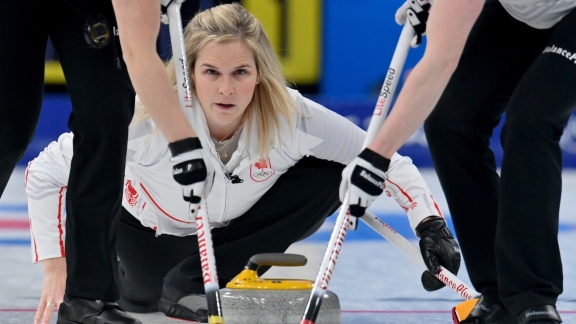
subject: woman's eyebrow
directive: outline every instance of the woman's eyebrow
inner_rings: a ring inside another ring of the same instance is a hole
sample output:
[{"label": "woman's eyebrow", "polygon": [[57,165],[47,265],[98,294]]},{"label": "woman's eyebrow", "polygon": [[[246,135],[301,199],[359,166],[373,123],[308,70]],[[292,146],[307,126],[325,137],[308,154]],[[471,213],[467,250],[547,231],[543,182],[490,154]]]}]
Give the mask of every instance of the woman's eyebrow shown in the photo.
[{"label": "woman's eyebrow", "polygon": [[[242,64],[238,66],[233,69],[250,68],[254,68],[254,66],[250,64]],[[203,63],[199,66],[206,67],[214,69],[218,69],[218,68],[208,63]]]}]

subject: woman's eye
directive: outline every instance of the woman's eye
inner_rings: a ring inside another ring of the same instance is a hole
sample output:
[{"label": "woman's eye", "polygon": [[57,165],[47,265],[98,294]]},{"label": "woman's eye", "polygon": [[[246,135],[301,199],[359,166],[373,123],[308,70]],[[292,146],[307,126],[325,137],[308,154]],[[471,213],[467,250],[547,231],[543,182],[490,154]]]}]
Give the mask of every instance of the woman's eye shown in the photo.
[{"label": "woman's eye", "polygon": [[236,69],[236,74],[243,75],[241,74],[246,74],[247,72],[247,70],[243,69],[238,69],[237,71]]},{"label": "woman's eye", "polygon": [[212,75],[217,74],[217,71],[213,69],[209,69],[205,71],[207,72],[205,73]]}]

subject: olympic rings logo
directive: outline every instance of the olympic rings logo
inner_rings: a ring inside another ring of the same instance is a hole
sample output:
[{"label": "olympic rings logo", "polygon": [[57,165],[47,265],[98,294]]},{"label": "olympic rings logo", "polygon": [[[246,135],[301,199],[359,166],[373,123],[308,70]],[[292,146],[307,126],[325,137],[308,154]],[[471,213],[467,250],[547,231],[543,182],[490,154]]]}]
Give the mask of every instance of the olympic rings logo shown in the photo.
[{"label": "olympic rings logo", "polygon": [[252,174],[252,177],[255,178],[263,178],[271,176],[274,172],[273,170],[269,170],[265,171],[266,170],[261,170],[258,172],[256,172]]}]

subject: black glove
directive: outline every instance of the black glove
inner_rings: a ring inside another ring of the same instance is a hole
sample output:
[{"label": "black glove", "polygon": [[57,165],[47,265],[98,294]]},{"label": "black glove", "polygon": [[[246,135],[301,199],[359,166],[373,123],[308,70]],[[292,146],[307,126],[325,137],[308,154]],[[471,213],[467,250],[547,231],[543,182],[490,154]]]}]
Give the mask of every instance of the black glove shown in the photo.
[{"label": "black glove", "polygon": [[[169,148],[173,156],[169,159],[173,166],[173,177],[182,187],[184,200],[190,203],[190,212],[194,217],[196,213],[200,202],[205,189],[209,189],[205,184],[208,174],[208,170],[202,155],[202,147],[198,137],[194,138],[188,138],[174,142],[168,144]],[[205,192],[206,196],[209,193]]]},{"label": "black glove", "polygon": [[349,210],[351,215],[357,217],[363,216],[367,207],[382,193],[385,185],[386,175],[390,162],[390,160],[382,156],[367,148],[366,148],[342,171],[342,179],[339,190],[340,201],[343,201],[346,193],[349,189]]},{"label": "black glove", "polygon": [[434,275],[439,273],[441,265],[451,272],[456,275],[459,269],[461,260],[460,249],[450,230],[446,226],[444,219],[437,216],[433,216],[421,222],[415,229],[417,235],[420,239],[419,244],[420,250],[428,271],[424,271],[421,278],[422,284],[427,291],[434,291],[444,287],[446,285],[439,280]]}]

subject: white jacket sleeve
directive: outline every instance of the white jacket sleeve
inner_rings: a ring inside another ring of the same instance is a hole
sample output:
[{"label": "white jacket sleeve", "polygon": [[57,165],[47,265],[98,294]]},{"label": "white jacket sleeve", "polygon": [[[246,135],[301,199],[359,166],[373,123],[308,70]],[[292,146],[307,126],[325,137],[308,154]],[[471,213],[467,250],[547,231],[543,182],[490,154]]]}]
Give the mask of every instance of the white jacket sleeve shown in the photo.
[{"label": "white jacket sleeve", "polygon": [[444,217],[438,205],[434,199],[423,177],[410,158],[395,153],[392,157],[388,171],[384,191],[387,196],[393,198],[407,214],[411,227],[414,231],[417,225],[424,219],[430,216],[437,216]]},{"label": "white jacket sleeve", "polygon": [[328,160],[338,162],[344,164],[348,164],[360,153],[365,136],[365,132],[360,128],[349,120],[341,115],[319,104],[299,95],[296,99],[302,111],[302,114],[297,122],[298,139],[301,156],[313,156],[320,159]]},{"label": "white jacket sleeve", "polygon": [[51,142],[39,156],[30,162],[26,171],[26,183],[25,187],[28,201],[28,211],[30,219],[32,257],[34,263],[46,259],[65,256],[64,238],[65,232],[65,198],[71,161],[73,153],[72,141],[73,137],[72,133],[65,133],[60,136],[57,142]]},{"label": "white jacket sleeve", "polygon": [[[297,122],[297,127],[300,131],[299,146],[303,155],[310,155],[320,158],[348,164],[360,153],[365,137],[365,132],[344,117],[300,95],[295,98],[304,112],[303,117]],[[441,211],[419,171],[409,157],[402,156],[396,153],[392,157],[385,188],[385,194],[395,200],[406,213],[412,230],[424,219],[430,216],[443,216]]]}]

